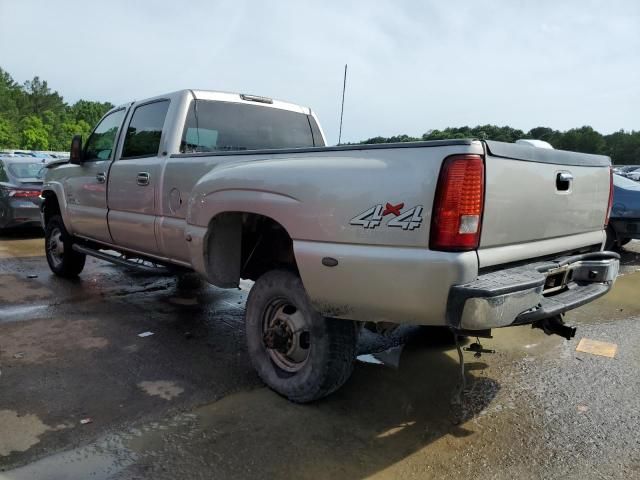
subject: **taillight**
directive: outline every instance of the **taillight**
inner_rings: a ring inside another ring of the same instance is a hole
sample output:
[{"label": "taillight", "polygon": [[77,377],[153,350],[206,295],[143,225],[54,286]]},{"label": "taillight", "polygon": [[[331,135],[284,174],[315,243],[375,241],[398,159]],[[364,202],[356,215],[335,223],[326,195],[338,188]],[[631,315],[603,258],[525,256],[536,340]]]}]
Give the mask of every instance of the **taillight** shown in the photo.
[{"label": "taillight", "polygon": [[10,197],[17,198],[31,198],[38,197],[40,194],[40,190],[29,190],[13,189],[9,189],[7,190],[9,198]]},{"label": "taillight", "polygon": [[614,189],[613,180],[613,170],[611,166],[610,168],[610,175],[609,194],[608,205],[604,223],[604,227],[606,228],[608,224],[612,208],[613,200]]},{"label": "taillight", "polygon": [[430,234],[430,249],[435,250],[458,251],[476,250],[479,244],[484,201],[484,165],[482,156],[468,154],[451,156],[445,160],[441,169],[437,185],[432,215]]}]

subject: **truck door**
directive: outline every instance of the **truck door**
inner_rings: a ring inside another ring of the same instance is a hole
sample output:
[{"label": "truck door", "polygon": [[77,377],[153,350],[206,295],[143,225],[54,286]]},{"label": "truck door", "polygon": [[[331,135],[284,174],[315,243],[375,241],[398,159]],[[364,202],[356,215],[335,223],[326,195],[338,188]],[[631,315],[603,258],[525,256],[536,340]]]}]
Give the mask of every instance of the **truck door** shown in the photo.
[{"label": "truck door", "polygon": [[113,241],[116,245],[152,255],[159,252],[155,232],[155,221],[157,202],[156,197],[161,186],[160,175],[165,157],[159,151],[162,144],[162,133],[170,102],[168,99],[160,99],[135,106],[129,118],[120,154],[111,166],[108,187],[108,222]]},{"label": "truck door", "polygon": [[126,113],[125,107],[109,113],[101,120],[87,140],[83,153],[83,161],[80,165],[66,166],[73,170],[64,181],[64,190],[67,195],[67,211],[69,215],[72,230],[74,234],[106,242],[111,242],[107,221],[107,185],[106,181],[110,164],[114,156],[119,132]]}]

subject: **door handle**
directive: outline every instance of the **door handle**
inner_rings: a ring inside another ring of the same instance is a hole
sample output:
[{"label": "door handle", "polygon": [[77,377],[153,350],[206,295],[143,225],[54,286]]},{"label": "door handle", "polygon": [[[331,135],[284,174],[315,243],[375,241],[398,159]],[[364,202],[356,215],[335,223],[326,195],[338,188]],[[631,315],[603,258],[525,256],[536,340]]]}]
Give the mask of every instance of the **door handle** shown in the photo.
[{"label": "door handle", "polygon": [[558,172],[556,178],[556,187],[557,191],[564,192],[568,192],[571,187],[571,183],[574,179],[573,175],[569,172]]},{"label": "door handle", "polygon": [[100,172],[96,174],[96,179],[98,183],[105,183],[106,181],[106,175],[104,172]]},{"label": "door handle", "polygon": [[145,186],[149,185],[150,180],[150,176],[148,172],[139,172],[137,175],[137,184],[141,186]]}]

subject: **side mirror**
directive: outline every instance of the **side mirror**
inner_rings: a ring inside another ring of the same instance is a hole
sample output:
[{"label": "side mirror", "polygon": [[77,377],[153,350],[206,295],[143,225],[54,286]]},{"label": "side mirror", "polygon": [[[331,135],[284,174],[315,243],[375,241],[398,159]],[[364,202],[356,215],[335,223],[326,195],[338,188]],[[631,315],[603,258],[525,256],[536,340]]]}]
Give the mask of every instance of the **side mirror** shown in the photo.
[{"label": "side mirror", "polygon": [[82,135],[75,135],[72,140],[71,144],[70,153],[70,163],[74,164],[79,165],[83,162],[82,153]]}]

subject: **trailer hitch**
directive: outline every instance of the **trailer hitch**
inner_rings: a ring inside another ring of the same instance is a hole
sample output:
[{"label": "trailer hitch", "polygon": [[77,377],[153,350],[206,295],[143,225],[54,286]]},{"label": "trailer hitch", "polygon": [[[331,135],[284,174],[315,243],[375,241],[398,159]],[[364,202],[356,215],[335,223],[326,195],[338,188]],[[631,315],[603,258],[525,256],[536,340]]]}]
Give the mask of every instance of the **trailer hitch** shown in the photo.
[{"label": "trailer hitch", "polygon": [[576,327],[569,326],[564,323],[563,314],[552,316],[532,323],[532,328],[539,328],[543,330],[545,334],[550,335],[555,334],[569,340],[575,336],[576,331]]}]

